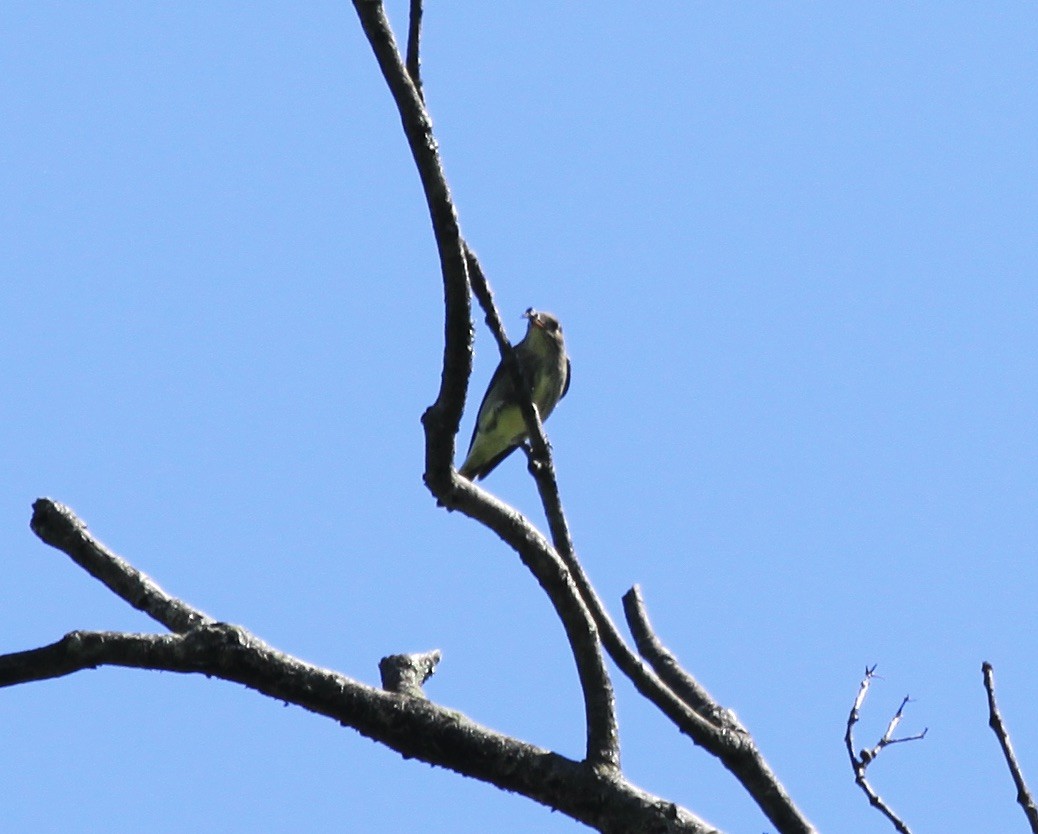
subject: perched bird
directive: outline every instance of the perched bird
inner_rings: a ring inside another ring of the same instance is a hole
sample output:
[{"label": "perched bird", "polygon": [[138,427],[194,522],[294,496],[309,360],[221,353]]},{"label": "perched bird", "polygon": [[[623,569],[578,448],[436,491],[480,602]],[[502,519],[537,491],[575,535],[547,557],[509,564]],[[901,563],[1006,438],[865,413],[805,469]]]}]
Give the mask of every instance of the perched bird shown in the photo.
[{"label": "perched bird", "polygon": [[[494,372],[479,409],[467,456],[459,471],[462,476],[471,480],[483,479],[527,438],[527,430],[519,405],[512,374],[502,361]],[[568,392],[570,381],[570,361],[566,353],[561,325],[552,314],[529,309],[523,314],[528,320],[527,332],[522,341],[514,346],[514,354],[542,420],[546,420],[562,397]]]}]

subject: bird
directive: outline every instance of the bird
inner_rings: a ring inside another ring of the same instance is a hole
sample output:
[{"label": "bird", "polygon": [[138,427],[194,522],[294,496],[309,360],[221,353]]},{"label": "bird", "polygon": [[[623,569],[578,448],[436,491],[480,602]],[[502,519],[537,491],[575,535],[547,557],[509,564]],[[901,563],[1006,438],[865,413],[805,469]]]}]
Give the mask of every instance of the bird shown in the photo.
[{"label": "bird", "polygon": [[[458,473],[469,480],[479,480],[485,477],[527,438],[527,428],[520,409],[512,372],[503,359],[494,372],[479,408],[467,456]],[[528,320],[527,331],[523,339],[513,347],[515,358],[542,420],[546,420],[569,389],[571,379],[569,358],[566,352],[561,324],[553,314],[528,308],[522,316]]]}]

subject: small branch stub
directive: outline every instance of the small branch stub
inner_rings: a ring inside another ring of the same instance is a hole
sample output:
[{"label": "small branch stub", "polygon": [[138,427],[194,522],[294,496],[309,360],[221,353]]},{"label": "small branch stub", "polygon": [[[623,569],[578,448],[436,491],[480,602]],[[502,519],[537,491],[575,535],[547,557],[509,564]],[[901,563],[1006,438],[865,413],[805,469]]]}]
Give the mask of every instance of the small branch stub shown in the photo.
[{"label": "small branch stub", "polygon": [[402,654],[392,655],[382,658],[379,665],[383,689],[389,692],[426,699],[422,686],[433,674],[442,656],[440,650],[433,650],[428,652],[416,654]]}]

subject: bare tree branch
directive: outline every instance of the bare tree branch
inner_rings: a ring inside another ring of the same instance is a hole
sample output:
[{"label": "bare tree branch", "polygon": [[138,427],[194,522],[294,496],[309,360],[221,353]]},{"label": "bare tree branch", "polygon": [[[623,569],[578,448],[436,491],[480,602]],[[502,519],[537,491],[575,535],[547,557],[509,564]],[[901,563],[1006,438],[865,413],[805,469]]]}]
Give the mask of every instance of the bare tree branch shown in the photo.
[{"label": "bare tree branch", "polygon": [[66,506],[45,497],[34,502],[30,527],[42,541],[64,552],[92,576],[100,581],[118,596],[174,632],[183,633],[201,625],[212,624],[214,620],[202,612],[171,596],[145,575],[134,568],[89,534],[85,524]]},{"label": "bare tree branch", "polygon": [[861,751],[861,756],[865,758],[870,762],[875,759],[884,748],[890,745],[912,741],[922,740],[926,736],[927,728],[918,734],[894,739],[893,734],[903,718],[904,709],[911,700],[909,696],[905,696],[894,715],[889,722],[884,734],[873,748]]},{"label": "bare tree branch", "polygon": [[683,703],[721,729],[741,734],[747,734],[732,712],[721,707],[698,681],[682,667],[675,656],[664,646],[655,633],[646,611],[640,588],[636,585],[624,595],[623,601],[625,616],[639,653],[651,666],[655,672]]},{"label": "bare tree branch", "polygon": [[[191,628],[173,634],[131,634],[118,632],[74,631],[49,646],[0,656],[0,687],[60,677],[84,670],[112,666],[201,674],[238,683],[265,695],[331,718],[409,757],[438,765],[523,795],[608,834],[637,831],[683,834],[718,834],[717,830],[686,810],[634,787],[615,772],[572,760],[485,728],[458,712],[403,692],[383,691],[277,651],[244,628],[208,619]],[[106,585],[132,605],[134,598],[119,591],[136,585],[157,590],[157,584],[126,561],[106,554]],[[409,656],[417,677],[426,677],[438,659],[438,652]],[[79,561],[80,539],[74,535],[67,540],[68,555],[92,574],[97,567],[89,560]],[[69,509],[50,501],[76,531],[86,527]],[[164,600],[177,611],[196,611],[186,603],[163,593]]]},{"label": "bare tree branch", "polygon": [[1038,811],[1033,796],[1027,786],[1013,748],[1011,740],[997,704],[994,688],[994,671],[991,663],[983,662],[982,671],[989,709],[989,725],[998,739],[1017,791],[1017,800],[1026,816],[1032,832],[1038,834]]},{"label": "bare tree branch", "polygon": [[[457,432],[471,368],[472,337],[469,298],[469,264],[479,265],[461,238],[456,213],[442,169],[429,117],[403,62],[381,3],[377,0],[354,0],[354,6],[399,110],[406,135],[421,178],[439,250],[445,290],[446,313],[444,363],[439,399],[422,415],[426,433],[426,484],[441,503],[483,522],[514,548],[549,596],[561,620],[572,649],[584,698],[587,733],[587,761],[611,770],[619,767],[619,744],[613,692],[593,621],[550,547],[526,519],[453,471],[454,437]],[[536,432],[532,433],[535,450],[548,448],[531,402]],[[511,345],[503,338],[507,356],[511,356]],[[504,331],[498,328],[499,342]]]},{"label": "bare tree branch", "polygon": [[423,14],[422,0],[410,0],[410,6],[408,36],[406,52],[406,68],[420,99],[424,100],[421,77],[420,48],[422,18]]},{"label": "bare tree branch", "polygon": [[399,111],[403,127],[425,194],[441,266],[445,302],[444,359],[440,389],[435,403],[421,417],[426,434],[425,481],[437,497],[451,492],[454,439],[459,428],[472,363],[472,335],[468,272],[458,220],[443,171],[429,115],[402,61],[381,3],[367,0],[354,0],[354,5],[365,33]]},{"label": "bare tree branch", "polygon": [[924,739],[927,730],[911,737],[893,738],[893,734],[902,719],[904,710],[910,700],[907,695],[890,721],[883,736],[873,748],[861,750],[857,755],[854,750],[853,728],[860,718],[860,711],[875,674],[876,665],[866,668],[847,721],[844,740],[856,782],[868,798],[871,805],[886,817],[900,834],[911,834],[909,827],[885,802],[866,779],[866,770],[884,748],[893,744]]},{"label": "bare tree branch", "polygon": [[619,744],[613,690],[600,648],[598,634],[569,571],[549,543],[522,514],[485,491],[460,478],[460,485],[455,495],[458,509],[488,527],[513,548],[547,594],[563,625],[574,656],[584,695],[588,727],[587,761],[611,768],[619,768]]},{"label": "bare tree branch", "polygon": [[670,717],[680,729],[718,758],[745,788],[768,818],[780,831],[807,834],[816,830],[797,807],[756,746],[751,735],[734,713],[717,702],[662,644],[652,628],[639,589],[636,585],[623,596],[625,615],[639,652],[653,668],[651,672],[635,658],[626,658],[628,650],[618,633],[613,639],[619,642],[625,655],[623,664],[611,650],[611,654],[624,669],[630,668],[637,677],[631,677],[640,691]]}]

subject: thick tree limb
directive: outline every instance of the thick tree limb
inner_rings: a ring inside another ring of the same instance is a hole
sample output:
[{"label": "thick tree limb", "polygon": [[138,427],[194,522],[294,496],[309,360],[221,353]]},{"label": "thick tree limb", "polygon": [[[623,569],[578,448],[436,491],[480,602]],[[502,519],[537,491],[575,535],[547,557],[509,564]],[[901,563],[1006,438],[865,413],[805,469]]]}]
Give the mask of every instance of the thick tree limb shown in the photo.
[{"label": "thick tree limb", "polygon": [[994,674],[992,665],[985,661],[982,665],[982,671],[989,709],[989,725],[997,737],[1017,791],[1017,801],[1022,807],[1032,832],[1038,834],[1038,810],[1033,795],[1028,788],[1014,751],[1013,746],[996,700],[994,688]]},{"label": "thick tree limb", "polygon": [[269,696],[331,718],[409,757],[435,764],[521,794],[604,832],[647,831],[716,834],[716,830],[685,810],[590,767],[482,727],[461,714],[418,698],[385,692],[281,653],[240,627],[214,622],[181,634],[163,635],[84,631],[70,633],[56,643],[35,650],[0,656],[0,687],[58,677],[103,665],[199,674],[236,682]]},{"label": "thick tree limb", "polygon": [[[331,718],[401,753],[521,794],[603,832],[668,832],[694,834],[717,834],[716,830],[684,809],[635,788],[612,771],[574,761],[482,727],[456,711],[428,702],[424,697],[384,691],[279,652],[243,628],[207,618],[196,626],[170,634],[136,634],[90,631],[71,632],[56,643],[36,649],[0,656],[0,687],[50,679],[104,666],[114,666],[202,674],[241,684],[256,691]],[[158,585],[127,562],[104,551],[104,583],[133,606],[137,595],[124,589],[139,587],[157,589]],[[58,531],[69,521],[74,533],[64,537],[47,528],[53,543],[95,576],[94,556],[81,560],[82,543],[78,532],[86,528],[68,509],[49,501],[58,511]],[[426,676],[438,659],[437,652],[413,657],[417,676]],[[178,611],[195,612],[191,605],[162,593],[164,601]],[[91,539],[99,553],[106,550]]]}]

